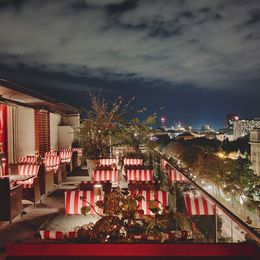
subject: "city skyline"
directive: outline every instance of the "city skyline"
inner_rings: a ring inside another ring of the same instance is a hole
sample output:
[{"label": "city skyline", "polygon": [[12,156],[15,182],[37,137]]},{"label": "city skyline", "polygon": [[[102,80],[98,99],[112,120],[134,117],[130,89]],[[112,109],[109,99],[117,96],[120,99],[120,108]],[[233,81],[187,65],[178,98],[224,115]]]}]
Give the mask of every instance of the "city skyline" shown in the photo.
[{"label": "city skyline", "polygon": [[136,108],[145,107],[149,113],[156,112],[159,116],[166,115],[168,123],[180,120],[186,124],[197,128],[204,124],[208,124],[215,128],[224,126],[226,114],[236,112],[241,118],[260,117],[259,61],[260,53],[259,42],[260,2],[256,1],[127,1],[120,0],[94,1],[36,1],[9,1],[1,0],[0,5],[1,38],[0,43],[0,77],[51,96],[64,102],[80,107],[88,105],[88,92],[101,93],[107,100],[112,100],[120,94],[126,101],[134,95]]}]

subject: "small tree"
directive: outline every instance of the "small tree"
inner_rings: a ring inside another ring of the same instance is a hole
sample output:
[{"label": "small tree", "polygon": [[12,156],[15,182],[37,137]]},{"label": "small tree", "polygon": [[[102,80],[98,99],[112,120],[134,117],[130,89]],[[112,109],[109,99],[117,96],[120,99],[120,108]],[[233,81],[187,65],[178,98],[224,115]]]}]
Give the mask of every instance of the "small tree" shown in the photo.
[{"label": "small tree", "polygon": [[133,148],[136,154],[141,154],[141,148],[140,150],[141,145],[152,146],[153,142],[150,139],[152,132],[151,126],[154,124],[156,119],[156,114],[149,116],[143,120],[141,121],[140,119],[136,118],[131,119],[129,122],[125,122],[119,130],[118,133],[117,137],[119,141],[120,142]]},{"label": "small tree", "polygon": [[117,98],[112,104],[111,106],[103,99],[90,95],[91,109],[85,112],[87,113],[86,118],[82,122],[79,133],[79,138],[81,145],[84,149],[84,157],[92,159],[103,157],[107,157],[109,154],[110,147],[112,144],[112,138],[117,130],[118,126],[124,121],[124,115],[126,114],[128,105],[130,103],[123,105],[121,97]]},{"label": "small tree", "polygon": [[141,144],[152,145],[152,143],[149,138],[152,131],[151,127],[155,122],[156,116],[152,115],[143,120],[136,118],[127,121],[126,117],[129,105],[132,99],[124,105],[121,97],[118,98],[110,105],[103,99],[90,95],[91,109],[86,112],[86,117],[82,122],[79,132],[79,138],[81,145],[84,149],[84,158],[94,159],[99,158],[109,157],[110,149],[112,146],[125,145],[131,146],[136,153],[141,153],[140,148]]},{"label": "small tree", "polygon": [[228,192],[233,191],[233,194],[235,194],[239,195],[242,200],[247,197],[253,199],[252,196],[253,192],[256,196],[258,193],[256,188],[259,187],[260,182],[259,181],[259,177],[255,175],[250,167],[251,165],[250,161],[246,159],[239,158],[235,161],[233,161],[233,168],[232,166],[226,177],[226,186],[225,191]]}]

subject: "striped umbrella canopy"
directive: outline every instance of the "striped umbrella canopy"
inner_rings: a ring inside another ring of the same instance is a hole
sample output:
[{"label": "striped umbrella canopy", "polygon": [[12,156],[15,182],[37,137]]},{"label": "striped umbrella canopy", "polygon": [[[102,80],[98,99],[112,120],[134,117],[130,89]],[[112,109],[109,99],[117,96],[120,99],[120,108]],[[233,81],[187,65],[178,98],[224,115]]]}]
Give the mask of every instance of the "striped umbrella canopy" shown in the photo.
[{"label": "striped umbrella canopy", "polygon": [[159,190],[154,191],[152,190],[133,190],[135,191],[131,191],[131,196],[135,197],[133,196],[139,195],[143,197],[144,199],[145,200],[142,199],[139,203],[138,201],[139,208],[143,210],[145,215],[154,215],[154,213],[148,208],[150,208],[150,204],[149,201],[152,200],[156,200],[160,202],[156,202],[155,205],[159,207],[161,209],[163,209],[169,205],[168,196],[168,192],[163,191]]},{"label": "striped umbrella canopy", "polygon": [[186,182],[187,180],[187,178],[179,171],[175,168],[171,168],[168,172],[169,179],[169,183],[172,184],[176,182]]},{"label": "striped umbrella canopy", "polygon": [[186,208],[189,215],[215,215],[215,204],[212,203],[204,197],[201,193],[197,192],[185,192],[184,194],[183,192],[185,203]]}]

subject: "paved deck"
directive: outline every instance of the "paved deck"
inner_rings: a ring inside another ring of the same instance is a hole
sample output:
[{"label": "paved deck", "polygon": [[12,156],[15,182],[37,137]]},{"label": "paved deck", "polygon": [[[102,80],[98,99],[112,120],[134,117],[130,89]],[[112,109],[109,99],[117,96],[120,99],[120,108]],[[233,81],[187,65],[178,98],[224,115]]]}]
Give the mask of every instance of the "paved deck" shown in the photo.
[{"label": "paved deck", "polygon": [[85,176],[76,176],[74,177],[67,177],[63,184],[59,187],[56,187],[55,191],[47,197],[43,195],[41,203],[37,203],[35,208],[32,203],[26,200],[23,200],[23,217],[17,216],[13,221],[11,227],[9,227],[9,222],[0,222],[0,259],[5,259],[6,245],[15,242],[27,241],[29,242],[35,239],[35,235],[41,226],[49,220],[49,219],[54,218],[59,215],[64,215],[64,190],[76,189],[81,180],[87,181],[89,178]]}]

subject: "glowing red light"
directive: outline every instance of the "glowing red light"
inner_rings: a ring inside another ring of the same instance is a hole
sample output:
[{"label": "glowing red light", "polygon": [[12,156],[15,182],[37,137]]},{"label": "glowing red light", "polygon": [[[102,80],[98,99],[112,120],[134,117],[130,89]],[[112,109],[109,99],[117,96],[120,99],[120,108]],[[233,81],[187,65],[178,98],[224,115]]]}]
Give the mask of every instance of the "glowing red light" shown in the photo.
[{"label": "glowing red light", "polygon": [[161,117],[161,122],[164,123],[166,122],[166,117],[164,116]]}]

